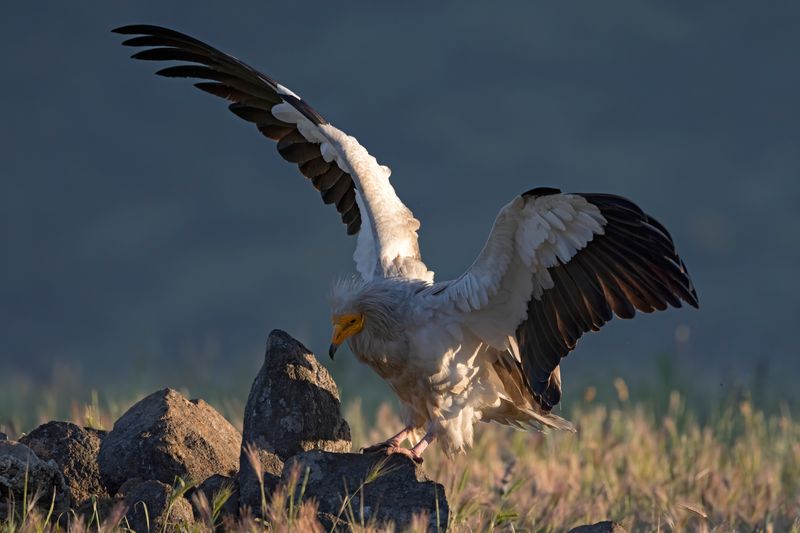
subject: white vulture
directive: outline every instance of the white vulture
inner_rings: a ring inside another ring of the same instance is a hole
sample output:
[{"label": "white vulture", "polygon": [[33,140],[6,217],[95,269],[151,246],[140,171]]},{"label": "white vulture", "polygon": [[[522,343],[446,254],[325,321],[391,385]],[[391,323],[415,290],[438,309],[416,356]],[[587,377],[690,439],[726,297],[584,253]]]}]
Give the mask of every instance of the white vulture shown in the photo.
[{"label": "white vulture", "polygon": [[[337,281],[331,291],[333,333],[329,356],[346,340],[355,356],[385,379],[401,401],[405,427],[397,434],[365,451],[405,454],[419,463],[425,449],[435,438],[448,455],[470,447],[476,421],[491,421],[522,428],[573,428],[567,421],[550,412],[561,399],[560,360],[570,352],[585,332],[598,330],[615,315],[631,319],[637,310],[647,313],[686,303],[698,307],[696,290],[666,228],[630,201],[611,194],[566,194],[552,188],[534,188],[518,196],[500,210],[483,249],[472,265],[458,279],[438,282],[422,260],[418,245],[419,222],[401,201],[389,181],[390,169],[378,163],[355,139],[330,124],[294,92],[237,59],[182,33],[156,26],[131,25],[113,31],[131,36],[123,45],[146,48],[131,56],[140,60],[181,62],[158,71],[159,76],[197,78],[196,88],[231,101],[229,109],[276,143],[279,155],[298,166],[328,204],[334,204],[350,235],[357,234],[354,258],[360,277]],[[401,446],[409,438],[412,448]]]}]

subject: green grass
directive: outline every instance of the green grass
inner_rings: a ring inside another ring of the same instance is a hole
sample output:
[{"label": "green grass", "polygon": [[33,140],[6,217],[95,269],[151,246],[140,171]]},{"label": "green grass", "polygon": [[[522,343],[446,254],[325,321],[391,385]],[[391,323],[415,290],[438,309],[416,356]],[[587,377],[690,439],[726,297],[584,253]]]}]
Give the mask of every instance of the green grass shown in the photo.
[{"label": "green grass", "polygon": [[[561,412],[577,425],[577,433],[527,433],[481,423],[477,429],[475,447],[467,454],[448,459],[434,446],[424,456],[428,476],[444,485],[451,510],[451,528],[455,531],[562,531],[572,526],[611,519],[634,531],[800,531],[800,426],[786,406],[766,413],[756,408],[745,393],[700,414],[689,406],[680,392],[667,393],[662,404],[631,401],[627,385],[622,380],[615,382],[616,397],[600,402],[591,388],[577,398],[568,412]],[[265,521],[245,516],[239,524],[226,523],[227,529],[286,531],[324,531],[316,521],[316,505],[295,496],[302,493],[303,473],[296,473],[291,484],[263,504]],[[385,405],[373,416],[363,416],[359,402],[352,402],[345,411],[353,431],[354,449],[385,438],[401,426],[392,407]],[[89,395],[87,403],[71,407],[70,420],[106,428],[132,401],[111,401]],[[0,532],[53,530],[56,517],[47,514],[49,498],[38,508],[30,504],[0,525]],[[188,530],[206,531],[223,522],[219,512],[229,491],[206,503],[202,521]],[[236,401],[216,405],[235,425],[241,426],[242,405]],[[124,528],[124,520],[115,522],[91,530],[109,531]],[[352,520],[353,512],[344,501],[340,518]],[[374,524],[360,524],[357,530],[374,531]],[[425,521],[421,516],[414,529],[423,530]],[[351,487],[354,496],[362,487]],[[36,414],[47,418],[45,409]]]}]

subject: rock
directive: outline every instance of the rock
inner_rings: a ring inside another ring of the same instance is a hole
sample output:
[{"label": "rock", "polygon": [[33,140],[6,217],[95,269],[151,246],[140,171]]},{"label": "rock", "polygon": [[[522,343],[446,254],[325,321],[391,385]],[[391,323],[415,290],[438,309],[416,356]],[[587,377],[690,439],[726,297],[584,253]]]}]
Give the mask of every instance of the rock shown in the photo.
[{"label": "rock", "polygon": [[94,499],[89,499],[72,511],[59,514],[57,524],[66,531],[92,531],[97,530],[108,531],[117,530],[112,526],[117,526],[125,515],[126,507],[124,500],[120,498],[101,497]]},{"label": "rock", "polygon": [[286,460],[298,453],[314,449],[338,452],[350,451],[351,445],[350,428],[342,416],[337,386],[330,375],[305,346],[281,330],[273,330],[268,337],[264,363],[252,386],[244,414],[243,441],[238,480],[241,504],[249,506],[256,512],[260,510],[261,492],[258,473],[254,469],[247,450],[252,449],[255,461],[262,472],[267,494],[276,486]]},{"label": "rock", "polygon": [[[187,498],[191,503],[196,519],[201,519],[214,518],[206,516],[214,506],[214,500],[220,492],[227,486],[231,492],[221,509],[217,522],[221,522],[221,518],[228,516],[234,517],[238,516],[239,502],[238,490],[236,484],[236,480],[230,477],[219,475],[214,475],[205,480],[201,485],[187,493]],[[199,499],[201,493],[208,503],[208,508],[204,510],[200,504]]]},{"label": "rock", "polygon": [[51,460],[56,463],[66,482],[67,492],[73,507],[78,507],[94,495],[102,498],[108,495],[101,481],[97,460],[101,442],[105,435],[104,431],[80,427],[68,422],[47,422],[20,439],[21,443],[26,445],[41,459],[47,461]]},{"label": "rock", "polygon": [[55,494],[54,510],[66,510],[70,503],[66,485],[62,474],[55,462],[42,460],[26,445],[12,441],[0,441],[0,493],[4,503],[11,495],[15,502],[22,502],[26,491],[29,501],[34,495],[38,495],[40,507],[48,508],[53,500],[54,490]]},{"label": "rock", "polygon": [[8,440],[6,433],[0,432],[0,441],[4,441]]},{"label": "rock", "polygon": [[[308,478],[303,498],[318,500],[320,515],[326,518],[326,522],[339,517],[339,522],[353,515],[357,524],[373,521],[382,528],[394,521],[396,530],[401,531],[409,527],[415,514],[427,513],[429,520],[429,529],[435,531],[445,531],[449,518],[449,508],[442,485],[429,480],[423,473],[422,468],[406,457],[396,455],[388,457],[378,454],[327,453],[318,450],[299,454],[287,461],[282,476],[284,482],[288,480],[292,470],[296,468],[302,481],[308,468]],[[349,509],[342,510],[342,502],[349,496]]]},{"label": "rock", "polygon": [[173,497],[173,489],[168,485],[159,481],[149,480],[138,484],[126,495],[124,501],[128,508],[126,515],[131,528],[138,533],[168,531],[186,530],[194,524],[192,509],[188,501],[181,496]]},{"label": "rock", "polygon": [[116,498],[125,498],[129,494],[139,485],[146,480],[136,477],[127,480],[122,484],[116,492],[115,495]]},{"label": "rock", "polygon": [[568,533],[625,533],[625,529],[621,525],[611,521],[604,521],[593,524],[579,526],[569,530]]},{"label": "rock", "polygon": [[126,480],[137,477],[146,480],[156,480],[172,485],[177,475],[185,481],[201,481],[215,474],[232,475],[237,471],[241,438],[237,430],[223,417],[203,400],[189,400],[175,390],[165,389],[151,394],[134,405],[117,421],[100,446],[99,464],[102,480],[110,494],[114,494]]}]

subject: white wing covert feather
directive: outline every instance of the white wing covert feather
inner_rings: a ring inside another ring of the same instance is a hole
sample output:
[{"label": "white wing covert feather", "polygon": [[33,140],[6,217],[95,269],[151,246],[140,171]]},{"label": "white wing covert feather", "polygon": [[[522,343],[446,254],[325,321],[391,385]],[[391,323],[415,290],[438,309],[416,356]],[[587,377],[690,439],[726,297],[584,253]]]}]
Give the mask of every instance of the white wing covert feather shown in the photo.
[{"label": "white wing covert feather", "polygon": [[554,284],[547,270],[560,260],[566,263],[597,234],[602,234],[605,221],[598,208],[577,195],[559,194],[527,198],[520,196],[501,209],[482,251],[467,271],[455,280],[435,285],[424,293],[436,298],[439,308],[449,307],[463,315],[462,321],[488,343],[497,348],[508,348],[508,339],[526,316],[528,300],[541,296],[543,290],[551,288]]},{"label": "white wing covert feather", "polygon": [[364,211],[371,224],[371,235],[378,264],[378,271],[385,277],[401,277],[433,282],[433,274],[422,261],[418,244],[418,231],[420,224],[411,211],[400,200],[389,180],[390,170],[387,166],[380,165],[354,137],[348,135],[329,124],[320,126],[320,131],[325,135],[326,141],[341,158],[342,162],[354,179],[362,201]]}]

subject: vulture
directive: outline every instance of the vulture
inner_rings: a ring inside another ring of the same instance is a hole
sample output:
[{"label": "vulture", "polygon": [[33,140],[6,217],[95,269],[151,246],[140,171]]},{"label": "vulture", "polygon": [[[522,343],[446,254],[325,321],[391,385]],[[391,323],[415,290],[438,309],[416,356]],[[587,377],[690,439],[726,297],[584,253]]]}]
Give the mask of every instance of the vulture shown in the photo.
[{"label": "vulture", "polygon": [[333,126],[296,93],[236,58],[183,33],[152,25],[129,25],[112,31],[128,36],[123,45],[142,48],[131,57],[139,60],[172,62],[156,73],[164,77],[197,79],[196,88],[231,102],[228,109],[277,143],[277,151],[320,191],[324,203],[334,205],[349,235],[356,235],[354,262],[359,275],[334,282],[331,291],[332,337],[329,356],[346,340],[356,358],[373,369],[400,398],[404,428],[384,442],[363,449],[368,452],[404,455],[419,463],[427,446],[435,439],[448,456],[471,447],[475,422],[493,422],[525,429],[574,429],[570,423],[552,412],[561,399],[560,363],[586,332],[597,331],[615,316],[630,320],[638,311],[646,313],[687,304],[698,307],[696,290],[667,228],[628,199],[608,193],[563,193],[557,188],[537,187],[519,194],[500,210],[481,253],[459,278],[438,282],[421,258],[418,240],[419,221],[395,194],[388,167],[380,164],[356,139]]}]

